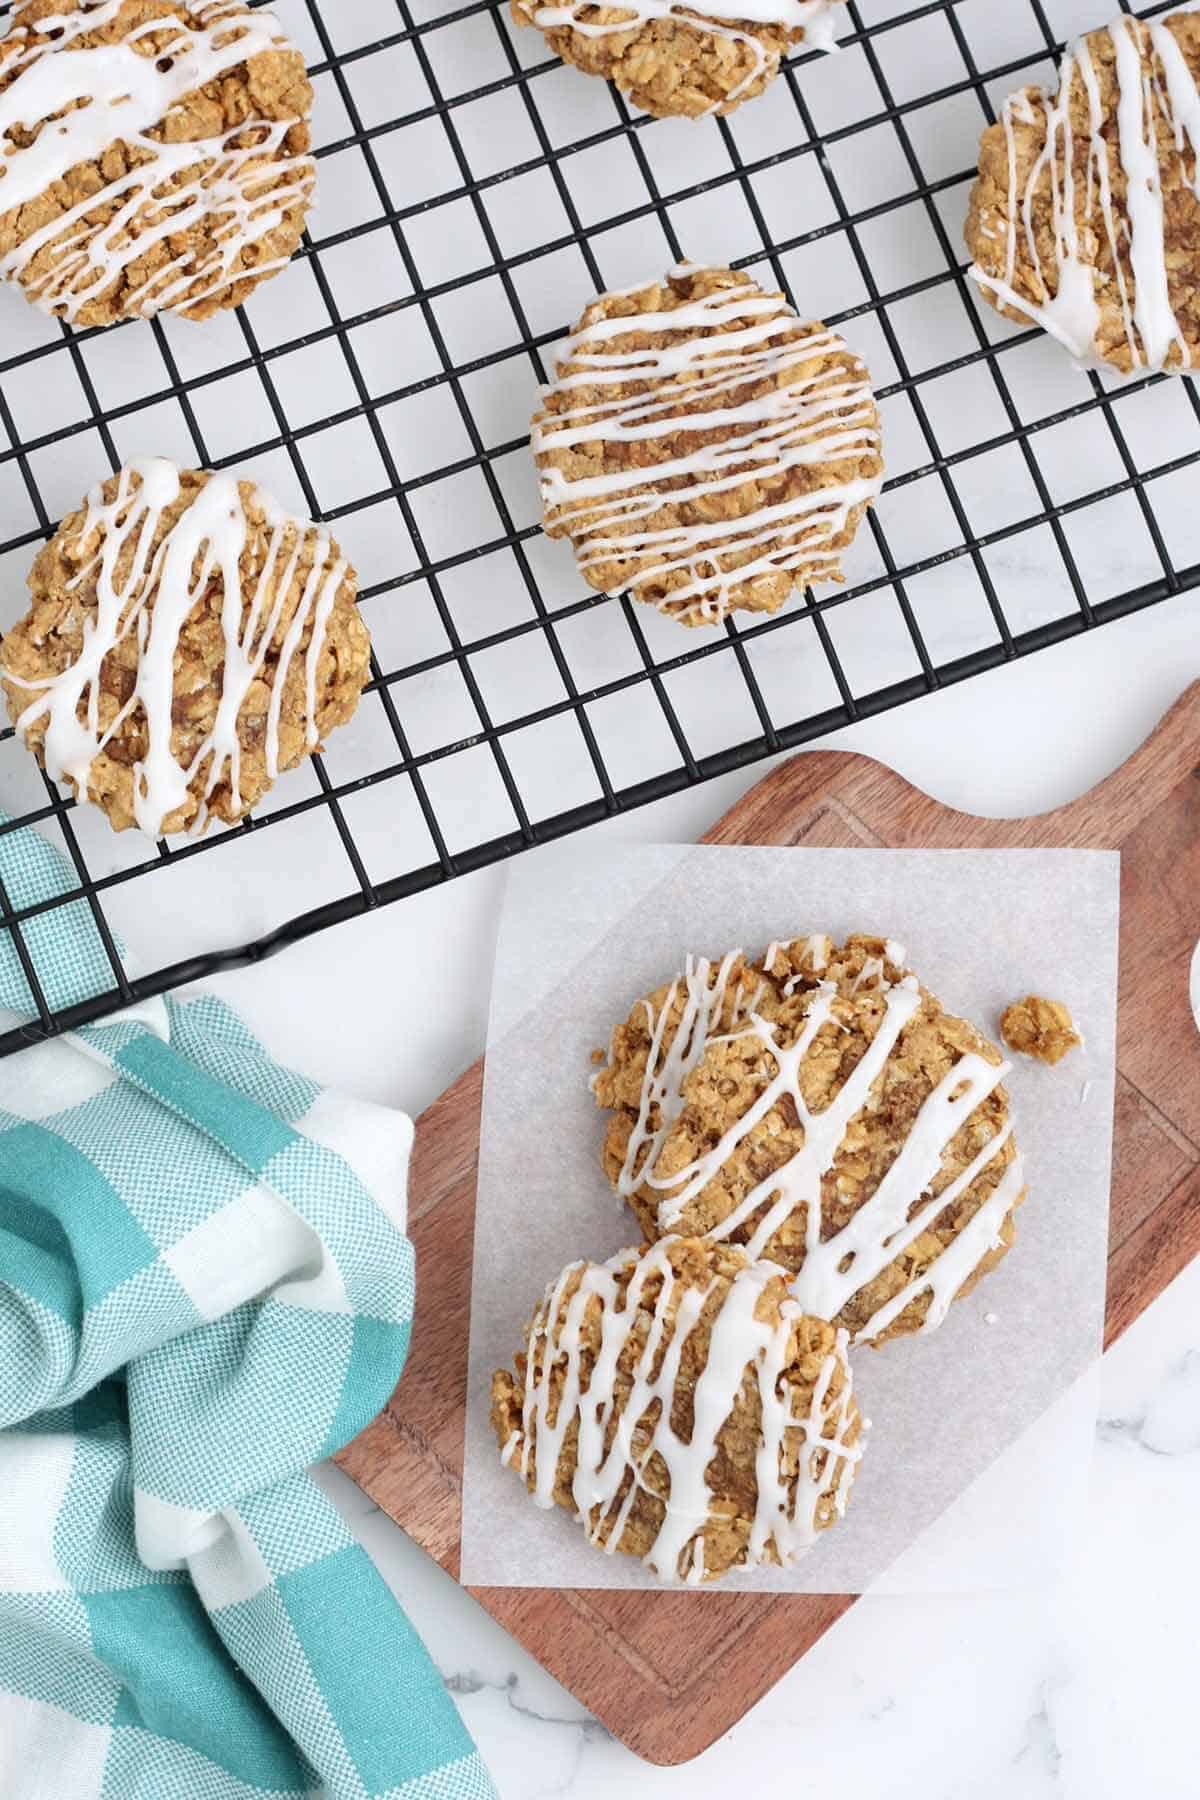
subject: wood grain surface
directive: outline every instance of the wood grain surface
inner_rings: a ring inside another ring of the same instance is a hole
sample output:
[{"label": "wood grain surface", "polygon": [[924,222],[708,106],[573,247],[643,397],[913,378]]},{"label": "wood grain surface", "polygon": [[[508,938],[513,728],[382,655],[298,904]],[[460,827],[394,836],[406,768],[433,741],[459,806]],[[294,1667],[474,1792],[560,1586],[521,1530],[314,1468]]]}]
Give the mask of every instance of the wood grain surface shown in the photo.
[{"label": "wood grain surface", "polygon": [[[1187,999],[1187,967],[1200,931],[1200,683],[1183,696],[1141,750],[1100,786],[1068,807],[1028,820],[985,820],[949,810],[870,759],[842,752],[809,752],[772,771],[717,823],[706,842],[773,845],[973,848],[1043,846],[1118,848],[1122,853],[1118,1065],[1106,1342],[1112,1342],[1200,1250],[1200,1044]],[[657,1763],[679,1763],[696,1755],[735,1723],[853,1603],[853,1597],[587,1590],[472,1589],[477,1600],[634,1751]],[[383,1414],[337,1458],[343,1469],[450,1573],[458,1573],[467,1341],[482,1068],[480,1061],[435,1102],[418,1122],[409,1224],[418,1254],[418,1299],[413,1348],[398,1389]]]}]

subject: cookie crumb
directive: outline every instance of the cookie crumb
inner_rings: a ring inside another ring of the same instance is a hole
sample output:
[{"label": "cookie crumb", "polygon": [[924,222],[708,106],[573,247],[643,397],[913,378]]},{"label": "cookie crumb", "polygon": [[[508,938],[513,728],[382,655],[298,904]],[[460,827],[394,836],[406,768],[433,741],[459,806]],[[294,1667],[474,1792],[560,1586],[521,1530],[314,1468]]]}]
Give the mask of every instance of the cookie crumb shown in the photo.
[{"label": "cookie crumb", "polygon": [[1051,1065],[1057,1064],[1070,1050],[1083,1043],[1065,1004],[1035,995],[1029,995],[1010,1005],[1002,1016],[1000,1028],[1004,1042],[1010,1049]]},{"label": "cookie crumb", "polygon": [[590,1055],[590,1060],[593,1065],[598,1067],[604,1064],[606,1060],[606,1052],[601,1048],[594,1048]]}]

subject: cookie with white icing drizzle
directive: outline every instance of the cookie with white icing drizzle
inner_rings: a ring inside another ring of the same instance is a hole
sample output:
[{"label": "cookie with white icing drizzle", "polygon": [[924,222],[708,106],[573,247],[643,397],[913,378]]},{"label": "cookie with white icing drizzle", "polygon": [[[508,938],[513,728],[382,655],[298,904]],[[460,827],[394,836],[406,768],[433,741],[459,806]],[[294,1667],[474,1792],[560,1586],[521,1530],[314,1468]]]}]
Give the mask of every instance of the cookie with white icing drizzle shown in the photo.
[{"label": "cookie with white icing drizzle", "polygon": [[781,59],[794,48],[832,50],[841,0],[705,0],[695,7],[676,0],[624,0],[620,6],[597,6],[585,0],[511,0],[515,23],[541,28],[551,49],[574,67],[615,83],[640,108],[659,117],[727,114],[745,100],[759,94],[778,73]]},{"label": "cookie with white icing drizzle", "polygon": [[101,326],[170,309],[194,320],[242,303],[260,282],[285,266],[299,244],[315,181],[309,126],[313,97],[301,55],[290,45],[273,15],[235,0],[94,0],[85,7],[58,0],[23,0],[0,44],[0,272],[42,310],[80,326]]},{"label": "cookie with white icing drizzle", "polygon": [[213,817],[231,823],[242,819],[281,774],[319,748],[326,733],[352,716],[370,671],[370,638],[356,606],[357,576],[323,528],[289,514],[256,485],[229,475],[184,471],[159,458],[135,462],[92,491],[85,508],[68,517],[39,555],[30,576],[32,609],[0,642],[0,684],[19,734],[51,777],[102,809],[118,831],[135,825],[150,836],[202,831]]},{"label": "cookie with white icing drizzle", "polygon": [[985,131],[965,235],[974,263],[971,274],[983,296],[1006,317],[1047,330],[1082,364],[1107,364],[1123,372],[1191,369],[1200,357],[1200,15],[1191,8],[1145,23],[1127,15],[1070,43],[1061,63],[1057,93],[1027,87],[1005,100],[1000,121]]},{"label": "cookie with white icing drizzle", "polygon": [[598,1103],[613,1110],[604,1145],[605,1169],[650,1238],[679,1232],[741,1245],[752,1258],[769,1257],[792,1272],[801,1307],[870,1342],[937,1327],[951,1305],[1003,1257],[1014,1236],[1013,1212],[1026,1194],[1002,1080],[1010,1066],[973,1025],[951,1015],[905,969],[903,947],[884,939],[852,938],[842,948],[818,934],[772,947],[756,965],[733,953],[718,964],[692,957],[681,975],[639,1003],[614,1033],[608,1062],[592,1081]]},{"label": "cookie with white icing drizzle", "polygon": [[842,580],[841,559],[882,482],[879,418],[866,369],[838,335],[819,323],[803,323],[780,294],[766,293],[744,273],[684,264],[650,285],[604,295],[588,308],[566,345],[532,426],[532,447],[539,468],[546,532],[572,540],[579,570],[591,587],[648,602],[690,626],[716,623],[735,610],[775,612],[797,585]]},{"label": "cookie with white icing drizzle", "polygon": [[492,1421],[503,1460],[520,1474],[539,1506],[563,1505],[578,1517],[593,1544],[605,1551],[638,1555],[661,1580],[696,1585],[764,1562],[788,1567],[844,1512],[863,1445],[862,1424],[852,1391],[845,1333],[805,1314],[790,1293],[786,1272],[766,1262],[753,1263],[731,1246],[667,1237],[652,1246],[624,1252],[605,1263],[573,1262],[546,1290],[512,1371],[497,1371],[492,1384]]}]

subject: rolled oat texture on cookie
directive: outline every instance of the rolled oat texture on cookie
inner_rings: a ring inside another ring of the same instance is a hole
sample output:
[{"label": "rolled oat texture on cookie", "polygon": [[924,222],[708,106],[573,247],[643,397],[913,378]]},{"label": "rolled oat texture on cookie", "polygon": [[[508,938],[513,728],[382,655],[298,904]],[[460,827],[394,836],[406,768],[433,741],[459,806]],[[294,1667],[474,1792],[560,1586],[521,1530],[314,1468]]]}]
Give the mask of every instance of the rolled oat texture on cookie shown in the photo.
[{"label": "rolled oat texture on cookie", "polygon": [[539,471],[546,532],[572,541],[579,571],[592,587],[614,594],[628,593],[687,625],[715,624],[734,611],[775,612],[797,585],[842,580],[841,558],[881,488],[883,467],[878,414],[866,368],[837,334],[819,323],[803,323],[779,293],[766,293],[744,273],[683,264],[655,283],[602,296],[587,309],[564,349],[532,425],[532,445]]},{"label": "rolled oat texture on cookie", "polygon": [[1060,67],[1057,93],[1026,87],[1006,99],[1000,120],[984,133],[966,229],[972,277],[984,298],[1005,317],[1045,329],[1083,365],[1109,365],[1122,372],[1190,369],[1200,358],[1200,90],[1200,14],[1187,9],[1147,23],[1126,15],[1068,45]]},{"label": "rolled oat texture on cookie", "polygon": [[570,65],[614,83],[639,108],[660,117],[726,114],[761,92],[777,75],[782,58],[796,48],[832,50],[843,0],[709,0],[697,7],[660,0],[628,0],[620,6],[596,6],[585,0],[511,0],[515,23],[541,29],[550,48]]},{"label": "rolled oat texture on cookie", "polygon": [[650,1239],[677,1233],[741,1245],[751,1258],[767,1257],[793,1273],[795,1296],[806,1313],[832,1321],[867,1343],[932,1328],[1005,1255],[1015,1235],[1014,1212],[1026,1194],[1003,1078],[1011,1066],[972,1024],[949,1014],[906,968],[904,948],[888,939],[856,935],[840,946],[823,933],[770,946],[757,962],[732,951],[719,962],[690,957],[682,973],[639,1001],[613,1033],[608,1062],[591,1080],[597,1102],[611,1112],[603,1148],[604,1169]]},{"label": "rolled oat texture on cookie", "polygon": [[255,484],[149,459],[133,463],[92,491],[84,508],[68,517],[37,558],[29,579],[32,609],[0,642],[0,685],[17,732],[50,776],[103,810],[116,830],[137,826],[150,837],[203,830],[212,818],[234,824],[248,813],[283,771],[294,768],[354,713],[370,670],[370,637],[356,607],[356,574],[325,529],[289,514]]},{"label": "rolled oat texture on cookie", "polygon": [[169,310],[195,320],[243,303],[260,282],[284,267],[299,245],[317,174],[309,149],[313,92],[302,60],[271,13],[231,0],[98,0],[89,6],[65,6],[62,0],[22,0],[0,45],[0,272],[38,307],[75,325],[95,327]]},{"label": "rolled oat texture on cookie", "polygon": [[863,1425],[853,1396],[845,1333],[805,1315],[790,1293],[787,1272],[728,1245],[667,1238],[600,1263],[574,1262],[551,1284],[529,1325],[514,1371],[497,1371],[492,1384],[492,1422],[503,1461],[520,1475],[538,1506],[560,1505],[579,1517],[592,1544],[605,1551],[639,1556],[663,1582],[694,1585],[766,1563],[789,1568],[844,1512],[863,1447]]}]

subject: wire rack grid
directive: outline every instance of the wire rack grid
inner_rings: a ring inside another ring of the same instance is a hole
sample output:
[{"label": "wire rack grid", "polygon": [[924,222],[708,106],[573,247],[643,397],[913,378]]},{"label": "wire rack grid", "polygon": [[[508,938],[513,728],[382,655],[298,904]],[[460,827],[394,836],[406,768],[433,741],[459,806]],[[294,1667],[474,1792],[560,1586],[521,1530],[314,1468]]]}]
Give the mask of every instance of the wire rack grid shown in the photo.
[{"label": "wire rack grid", "polygon": [[[1012,328],[975,300],[967,278],[961,231],[980,132],[1010,88],[1049,78],[1062,39],[1097,22],[1093,0],[850,0],[837,59],[798,55],[764,95],[726,120],[662,122],[632,115],[616,90],[564,67],[491,0],[444,8],[444,0],[276,0],[275,12],[311,61],[323,199],[300,257],[243,310],[200,328],[167,318],[106,332],[69,331],[0,292],[0,630],[24,611],[23,580],[37,547],[91,484],[134,454],[167,454],[190,466],[245,469],[283,499],[332,524],[362,574],[361,602],[376,645],[371,684],[357,718],[240,828],[169,846],[118,836],[47,783],[9,729],[0,734],[0,834],[33,824],[64,847],[77,882],[52,898],[0,893],[0,921],[30,985],[32,1021],[0,1034],[0,1054],[274,949],[299,937],[1056,643],[1191,588],[1200,580],[1200,531],[1187,474],[1200,459],[1200,406],[1192,383],[1082,375],[1036,332]],[[884,425],[888,483],[848,560],[846,586],[798,598],[771,618],[692,632],[646,608],[585,592],[566,547],[543,539],[526,425],[557,344],[593,293],[652,277],[681,256],[744,267],[841,331],[871,366]],[[52,993],[37,971],[39,934],[64,906],[93,919],[112,977],[88,998]],[[181,921],[147,966],[125,955],[150,911]],[[262,921],[249,943],[221,931],[231,892]]]}]

